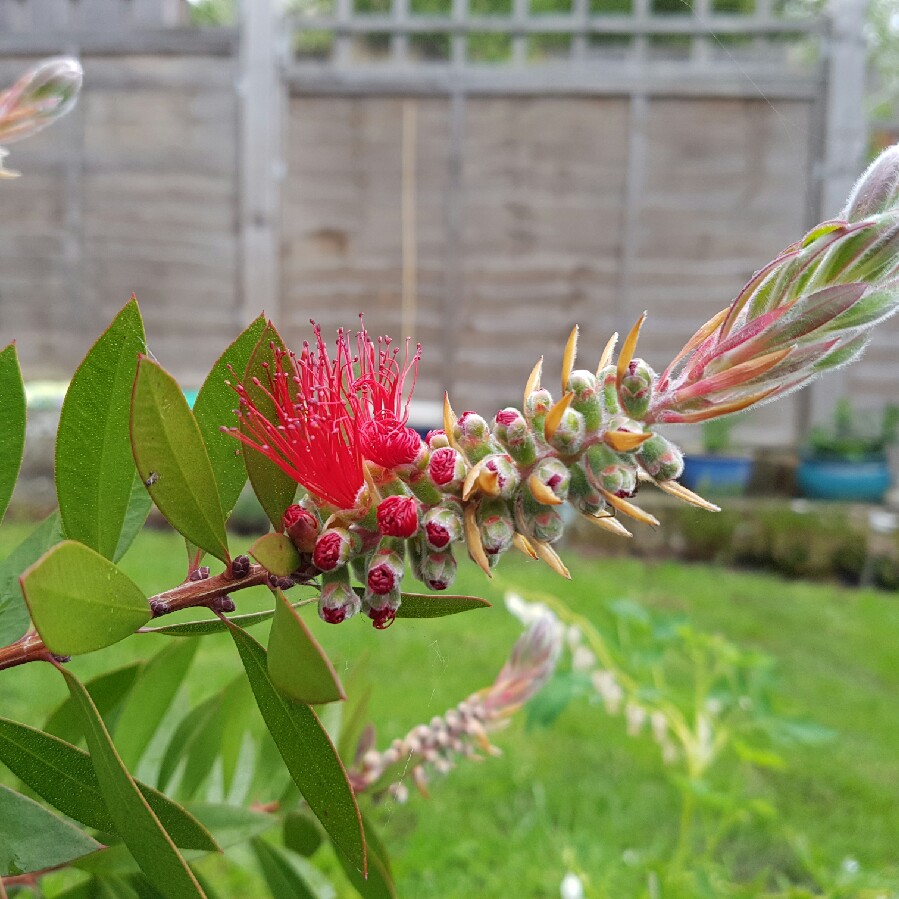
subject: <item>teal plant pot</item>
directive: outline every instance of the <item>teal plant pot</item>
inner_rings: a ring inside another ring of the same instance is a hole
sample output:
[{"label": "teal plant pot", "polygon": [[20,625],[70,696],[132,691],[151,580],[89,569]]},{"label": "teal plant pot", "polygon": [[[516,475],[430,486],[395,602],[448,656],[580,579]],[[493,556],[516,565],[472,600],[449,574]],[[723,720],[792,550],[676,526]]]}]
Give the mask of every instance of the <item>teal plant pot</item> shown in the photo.
[{"label": "teal plant pot", "polygon": [[705,455],[687,455],[685,459],[684,470],[680,480],[686,487],[700,494],[726,495],[735,496],[744,494],[752,474],[753,460],[747,457]]},{"label": "teal plant pot", "polygon": [[802,460],[797,470],[797,483],[804,497],[815,499],[881,503],[891,481],[888,462],[885,458],[875,457],[865,460],[853,461],[807,458]]}]

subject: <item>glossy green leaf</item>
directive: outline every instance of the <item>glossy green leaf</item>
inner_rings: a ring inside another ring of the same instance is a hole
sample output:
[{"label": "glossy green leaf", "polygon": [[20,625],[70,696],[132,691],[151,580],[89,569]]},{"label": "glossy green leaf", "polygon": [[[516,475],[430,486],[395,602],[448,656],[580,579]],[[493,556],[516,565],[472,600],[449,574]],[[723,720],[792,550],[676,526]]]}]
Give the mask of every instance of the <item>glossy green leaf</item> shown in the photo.
[{"label": "glossy green leaf", "polygon": [[386,849],[367,817],[364,821],[369,864],[368,877],[364,880],[358,872],[352,868],[339,853],[338,857],[349,880],[363,899],[396,899],[397,895]]},{"label": "glossy green leaf", "polygon": [[229,628],[248,676],[258,707],[291,776],[313,812],[320,821],[334,843],[348,859],[356,870],[364,871],[366,866],[365,845],[360,813],[345,770],[326,731],[313,711],[307,705],[293,701],[278,691],[269,677],[265,649],[241,628],[229,623]]},{"label": "glossy green leaf", "polygon": [[[483,598],[467,595],[402,593],[402,603],[397,612],[397,618],[433,618],[442,617],[482,608],[488,608],[492,606],[490,602]],[[364,588],[358,586],[353,588],[361,597],[364,593]]]},{"label": "glossy green leaf", "polygon": [[60,668],[71,693],[77,700],[83,716],[83,725],[100,789],[118,833],[145,875],[170,898],[205,896],[196,879],[120,759],[101,718],[83,685],[70,672]]},{"label": "glossy green leaf", "polygon": [[73,825],[47,810],[32,800],[0,784],[0,834],[4,837],[0,841],[0,876],[17,875],[41,870],[64,864],[100,848],[100,844]]},{"label": "glossy green leaf", "polygon": [[320,827],[312,817],[302,812],[290,812],[285,817],[283,827],[283,837],[284,845],[289,849],[305,857],[309,857],[313,855],[324,841]]},{"label": "glossy green leaf", "polygon": [[231,514],[247,478],[246,468],[238,451],[241,445],[235,438],[221,430],[222,426],[233,427],[238,423],[232,411],[238,406],[237,395],[227,382],[242,377],[266,324],[264,317],[260,315],[225,351],[212,367],[199,392],[192,408],[211,462],[218,487],[220,502],[226,518]]},{"label": "glossy green leaf", "polygon": [[74,541],[65,541],[49,551],[21,576],[20,583],[35,626],[49,650],[58,655],[76,655],[94,651],[122,640],[147,622],[151,616],[149,605],[142,591],[116,566],[91,548]]},{"label": "glossy green leaf", "polygon": [[187,809],[213,834],[219,846],[224,849],[245,843],[279,823],[278,817],[239,806],[225,804],[192,802],[187,805]]},{"label": "glossy green leaf", "polygon": [[129,501],[119,541],[112,559],[114,562],[118,562],[127,551],[143,527],[153,505],[152,500],[139,474],[135,469]]},{"label": "glossy green leaf", "polygon": [[260,839],[254,839],[251,844],[270,892],[272,899],[316,899],[316,893],[312,890],[293,859],[282,850]]},{"label": "glossy green leaf", "polygon": [[335,702],[346,698],[342,685],[336,671],[327,654],[311,633],[303,620],[279,589],[276,593],[276,607],[268,644],[268,671],[274,685],[285,694],[298,701],[311,704]]},{"label": "glossy green leaf", "polygon": [[54,511],[33,530],[0,565],[0,645],[5,646],[10,644],[24,635],[29,627],[29,616],[19,582],[19,575],[54,545],[63,539],[61,520],[58,512]]},{"label": "glossy green leaf", "polygon": [[[185,637],[219,634],[227,630],[227,625],[218,617],[175,624],[142,629],[141,633],[156,633],[170,636]],[[274,609],[229,616],[229,620],[240,627],[245,628],[251,627],[268,620],[274,616]],[[292,603],[293,609],[311,602],[307,599]]]},{"label": "glossy green leaf", "polygon": [[269,572],[281,577],[287,577],[299,568],[302,560],[298,551],[292,541],[287,535],[282,533],[270,532],[257,540],[249,550],[250,555]]},{"label": "glossy green leaf", "polygon": [[[116,833],[116,819],[110,812],[89,755],[81,749],[46,733],[4,718],[0,718],[0,760],[36,793],[60,811],[88,826],[106,833]],[[135,782],[144,798],[175,843],[182,847],[205,851],[217,850],[218,846],[208,831],[190,814],[159,791],[140,782]]]},{"label": "glossy green leaf", "polygon": [[55,464],[59,506],[67,535],[88,545],[107,558],[112,558],[118,546],[128,509],[135,469],[128,436],[130,402],[138,355],[145,350],[143,325],[136,301],[133,297],[88,352],[71,381],[61,410]]},{"label": "glossy green leaf", "polygon": [[4,398],[0,406],[0,521],[2,521],[16,484],[24,453],[26,418],[26,399],[15,344],[12,343],[0,352],[0,397]]},{"label": "glossy green leaf", "polygon": [[[127,695],[135,683],[144,666],[144,662],[135,662],[117,669],[105,672],[86,682],[85,687],[109,727],[113,727]],[[71,696],[67,696],[48,716],[43,728],[46,732],[70,743],[77,744],[85,738],[81,727],[81,714]]]},{"label": "glossy green leaf", "polygon": [[[245,445],[240,448],[248,475],[254,491],[260,503],[276,530],[282,529],[283,513],[292,502],[297,490],[297,483],[261,453]],[[253,378],[258,378],[263,385],[267,383],[266,365],[274,366],[274,353],[271,344],[284,349],[284,343],[274,326],[269,322],[258,340],[244,374],[243,383],[249,397],[263,415],[273,421],[277,418],[274,403],[262,388],[253,384]]]},{"label": "glossy green leaf", "polygon": [[182,641],[168,646],[147,662],[140,678],[130,694],[114,729],[117,747],[124,764],[131,769],[136,767],[166,714],[187,674],[198,646],[197,641]]},{"label": "glossy green leaf", "polygon": [[177,382],[153,360],[142,356],[139,362],[132,398],[131,419],[131,440],[137,468],[154,502],[172,526],[193,543],[226,563],[229,559],[224,519],[212,466],[196,421]]}]

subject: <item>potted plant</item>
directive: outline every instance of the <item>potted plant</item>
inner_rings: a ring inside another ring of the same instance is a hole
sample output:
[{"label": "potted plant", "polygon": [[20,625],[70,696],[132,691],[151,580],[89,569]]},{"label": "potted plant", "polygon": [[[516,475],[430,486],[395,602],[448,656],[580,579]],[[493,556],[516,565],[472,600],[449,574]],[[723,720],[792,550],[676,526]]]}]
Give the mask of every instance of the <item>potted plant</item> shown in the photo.
[{"label": "potted plant", "polygon": [[797,472],[797,481],[803,495],[810,498],[867,502],[881,502],[890,484],[890,473],[887,455],[887,448],[895,442],[899,420],[899,405],[887,405],[877,426],[855,414],[848,399],[842,399],[836,406],[832,425],[815,427],[810,435]]},{"label": "potted plant", "polygon": [[729,495],[743,495],[752,474],[753,460],[750,456],[734,451],[731,434],[735,421],[731,416],[704,422],[702,428],[703,453],[686,455],[684,469],[680,480],[687,487],[702,494]]}]

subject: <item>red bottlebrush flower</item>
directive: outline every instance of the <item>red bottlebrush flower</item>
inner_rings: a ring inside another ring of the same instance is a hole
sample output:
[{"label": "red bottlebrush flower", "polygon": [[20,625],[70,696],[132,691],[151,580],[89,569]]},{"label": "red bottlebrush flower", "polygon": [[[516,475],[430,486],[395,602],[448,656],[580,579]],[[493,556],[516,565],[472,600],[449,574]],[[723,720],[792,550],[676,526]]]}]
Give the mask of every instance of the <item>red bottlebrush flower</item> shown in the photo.
[{"label": "red bottlebrush flower", "polygon": [[396,537],[405,539],[414,535],[418,530],[418,507],[417,502],[413,497],[396,495],[385,498],[378,506],[376,515],[379,531],[383,536]]},{"label": "red bottlebrush flower", "polygon": [[247,433],[234,429],[230,432],[245,444],[260,452],[318,498],[341,509],[351,509],[356,505],[364,485],[363,464],[358,415],[358,401],[352,392],[352,362],[345,332],[339,330],[335,358],[331,360],[317,324],[314,328],[316,340],[315,348],[305,344],[299,356],[276,347],[274,370],[268,369],[268,383],[253,382],[274,404],[277,420],[272,422],[262,413],[243,385],[234,386],[240,400],[238,415]]},{"label": "red bottlebrush flower", "polygon": [[[391,347],[391,337],[380,337],[374,343],[363,325],[357,337],[359,375],[351,385],[359,398],[358,411],[361,446],[364,457],[387,469],[413,462],[422,450],[422,441],[417,432],[407,426],[409,407],[416,380],[421,351],[419,344],[410,359],[409,350],[410,339],[406,340],[405,354],[402,366],[399,361],[400,347]],[[411,375],[411,383],[405,396],[406,378]]]}]

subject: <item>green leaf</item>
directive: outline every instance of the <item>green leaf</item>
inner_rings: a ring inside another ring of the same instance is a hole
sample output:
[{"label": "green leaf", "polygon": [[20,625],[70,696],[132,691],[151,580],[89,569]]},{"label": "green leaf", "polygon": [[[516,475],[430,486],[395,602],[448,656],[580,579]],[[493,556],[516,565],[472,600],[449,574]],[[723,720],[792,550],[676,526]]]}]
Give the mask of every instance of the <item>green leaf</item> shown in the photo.
[{"label": "green leaf", "polygon": [[74,826],[48,811],[32,800],[0,784],[0,832],[3,836],[0,846],[0,876],[17,875],[41,870],[70,862],[100,848],[100,844]]},{"label": "green leaf", "polygon": [[20,574],[50,548],[63,539],[63,535],[60,517],[58,511],[54,511],[36,527],[0,565],[0,645],[5,646],[10,644],[25,634],[29,625],[29,617],[18,579]]},{"label": "green leaf", "polygon": [[354,758],[361,737],[371,718],[369,712],[370,699],[373,691],[369,668],[369,658],[364,654],[353,667],[345,685],[345,691],[348,697],[345,703],[340,707],[341,717],[337,747],[340,757],[350,763]]},{"label": "green leaf", "polygon": [[[104,833],[117,833],[116,817],[111,814],[89,755],[82,750],[49,734],[4,718],[0,718],[0,760],[30,788],[64,814]],[[191,814],[156,789],[136,781],[137,788],[175,843],[186,848],[209,851],[219,848],[208,831]]]},{"label": "green leaf", "polygon": [[60,667],[60,672],[66,680],[71,694],[76,698],[83,714],[83,725],[100,788],[118,833],[145,875],[171,899],[178,899],[205,895],[171,839],[118,756],[103,722],[83,685],[69,672]]},{"label": "green leaf", "polygon": [[131,435],[134,458],[139,472],[156,505],[172,526],[194,544],[227,563],[229,556],[223,515],[214,474],[198,425],[177,382],[153,360],[142,356],[139,362],[132,398]]},{"label": "green leaf", "polygon": [[145,348],[143,325],[136,300],[132,297],[90,350],[73,377],[62,406],[56,444],[55,462],[59,507],[68,536],[88,545],[105,557],[112,558],[118,546],[128,508],[135,468],[128,439],[129,409],[138,356]]},{"label": "green leaf", "polygon": [[129,501],[119,541],[112,558],[113,562],[118,562],[129,548],[143,527],[152,507],[152,500],[139,474],[135,469]]},{"label": "green leaf", "polygon": [[191,802],[186,808],[213,834],[219,846],[223,849],[245,843],[279,823],[278,817],[248,809],[244,807],[224,804]]},{"label": "green leaf", "polygon": [[[155,633],[171,636],[184,637],[210,635],[221,633],[227,630],[227,625],[219,618],[210,618],[170,625],[142,629],[141,633]],[[230,616],[229,620],[240,627],[245,628],[251,627],[268,620],[274,616],[274,609]],[[296,608],[306,604],[311,600],[307,599],[292,603],[292,607]]]},{"label": "green leaf", "polygon": [[220,693],[209,698],[191,710],[181,719],[170,740],[162,760],[157,782],[161,790],[165,790],[169,784],[183,758],[191,749],[195,740],[202,739],[204,732],[216,726],[219,715]]},{"label": "green leaf", "polygon": [[290,812],[285,817],[283,827],[283,837],[284,845],[289,849],[305,857],[310,857],[315,853],[323,841],[322,834],[320,828],[313,818],[307,814],[300,812]]},{"label": "green leaf", "polygon": [[0,397],[4,398],[0,406],[0,521],[2,521],[16,483],[24,454],[26,419],[26,401],[24,387],[14,341],[0,352]]},{"label": "green leaf", "polygon": [[246,632],[229,622],[228,626],[248,676],[258,707],[291,776],[313,812],[320,821],[334,843],[357,870],[364,872],[366,867],[366,852],[360,812],[343,766],[326,731],[313,711],[306,705],[292,701],[278,691],[269,677],[265,649]]},{"label": "green leaf", "polygon": [[185,680],[198,645],[197,641],[183,641],[168,646],[154,656],[146,665],[139,680],[128,698],[114,730],[119,753],[127,768],[135,768],[164,718],[181,685]]},{"label": "green leaf", "polygon": [[264,317],[260,315],[225,351],[212,367],[197,396],[193,411],[211,462],[218,488],[219,499],[226,518],[231,514],[247,478],[247,471],[238,451],[241,445],[234,437],[221,431],[222,426],[235,426],[236,420],[233,411],[237,405],[237,395],[227,382],[243,375],[266,324]]},{"label": "green leaf", "polygon": [[292,607],[282,592],[276,592],[276,607],[268,644],[268,673],[275,686],[292,699],[311,704],[335,702],[347,698],[336,671],[325,651],[315,639],[302,619]]},{"label": "green leaf", "polygon": [[[85,683],[85,687],[104,719],[111,726],[127,696],[144,666],[144,662],[136,662],[102,674]],[[75,745],[83,739],[84,735],[80,727],[81,716],[78,708],[69,695],[48,717],[44,726],[45,731]]]},{"label": "green leaf", "polygon": [[[493,607],[491,603],[483,598],[467,595],[402,593],[402,603],[397,612],[397,618],[434,618],[447,616],[476,609]],[[360,587],[353,588],[361,597],[364,593],[364,588]]]},{"label": "green leaf", "polygon": [[117,642],[132,634],[151,618],[149,603],[141,590],[116,566],[91,548],[74,541],[65,541],[49,551],[20,577],[20,583],[35,626],[49,650],[58,655],[75,655],[91,652]]},{"label": "green leaf", "polygon": [[352,868],[339,853],[338,857],[349,880],[363,899],[396,899],[397,894],[390,868],[389,859],[382,842],[367,817],[364,822],[369,864],[368,877],[364,880],[359,872]]},{"label": "green leaf", "polygon": [[260,839],[254,839],[251,844],[273,899],[316,899],[316,895],[298,869],[294,862],[284,851]]},{"label": "green leaf", "polygon": [[287,577],[299,568],[302,561],[299,553],[292,541],[287,535],[282,533],[270,532],[257,540],[249,550],[250,555],[269,572],[281,577]]},{"label": "green leaf", "polygon": [[[255,494],[276,530],[281,530],[284,511],[293,501],[298,486],[288,475],[261,453],[245,445],[241,449],[246,469]],[[259,338],[246,369],[242,382],[250,399],[265,417],[273,421],[277,419],[274,403],[261,387],[254,385],[253,379],[258,378],[263,384],[268,383],[266,365],[274,366],[275,359],[272,345],[284,349],[284,343],[274,326],[269,322]]]}]

